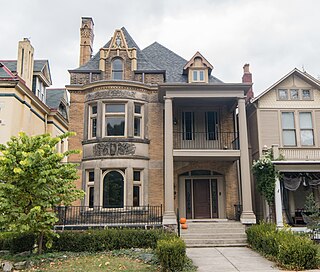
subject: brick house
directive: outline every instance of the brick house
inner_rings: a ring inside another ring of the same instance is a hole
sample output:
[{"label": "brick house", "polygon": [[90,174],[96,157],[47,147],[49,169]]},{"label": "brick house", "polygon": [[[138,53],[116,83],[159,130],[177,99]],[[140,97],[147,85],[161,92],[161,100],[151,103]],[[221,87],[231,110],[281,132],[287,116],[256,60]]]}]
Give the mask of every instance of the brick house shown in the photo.
[{"label": "brick house", "polygon": [[224,83],[213,75],[213,66],[198,52],[188,61],[156,42],[141,50],[129,34],[125,28],[117,29],[110,40],[94,55],[92,55],[94,22],[91,18],[82,18],[80,46],[80,64],[78,68],[70,70],[70,84],[66,86],[70,94],[70,131],[76,132],[77,136],[70,139],[69,145],[71,149],[80,149],[83,153],[69,157],[71,161],[80,163],[78,186],[86,191],[86,198],[79,204],[92,209],[97,206],[103,209],[116,207],[124,209],[128,206],[163,205],[164,209],[163,224],[168,225],[176,225],[176,211],[179,207],[180,215],[192,219],[235,219],[235,205],[242,205],[241,221],[245,224],[255,223],[255,216],[252,209],[252,199],[245,104],[247,95],[252,95],[252,83],[248,65],[245,65],[243,83]]}]

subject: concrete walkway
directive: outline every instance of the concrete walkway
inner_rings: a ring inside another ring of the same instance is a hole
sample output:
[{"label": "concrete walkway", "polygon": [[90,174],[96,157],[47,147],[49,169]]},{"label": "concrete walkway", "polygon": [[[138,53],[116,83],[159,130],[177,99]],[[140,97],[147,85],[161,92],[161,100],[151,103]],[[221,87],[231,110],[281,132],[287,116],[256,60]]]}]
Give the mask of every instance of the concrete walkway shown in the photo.
[{"label": "concrete walkway", "polygon": [[[280,271],[284,272],[284,270],[278,269],[274,263],[266,259],[259,254],[248,248],[244,247],[215,247],[211,248],[187,248],[187,253],[188,257],[192,259],[195,265],[198,266],[198,272],[233,272],[237,271],[254,272],[271,272]],[[312,271],[320,271],[320,270],[309,270]]]}]

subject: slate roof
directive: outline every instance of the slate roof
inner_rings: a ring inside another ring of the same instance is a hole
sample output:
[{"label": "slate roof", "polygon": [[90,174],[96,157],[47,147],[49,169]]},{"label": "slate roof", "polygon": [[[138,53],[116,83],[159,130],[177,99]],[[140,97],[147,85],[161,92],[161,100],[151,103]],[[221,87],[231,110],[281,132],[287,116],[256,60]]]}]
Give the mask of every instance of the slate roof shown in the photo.
[{"label": "slate roof", "polygon": [[[34,72],[42,72],[45,65],[47,64],[49,69],[49,65],[48,60],[34,60]],[[13,72],[16,72],[17,68],[17,61],[15,60],[0,60],[0,62],[1,62]]]},{"label": "slate roof", "polygon": [[[188,61],[178,55],[167,48],[156,42],[141,50],[140,49],[128,32],[123,26],[121,29],[123,31],[128,47],[131,48],[135,47],[137,50],[137,70],[144,71],[161,71],[165,70],[166,74],[166,82],[171,83],[187,83],[187,75],[183,75],[183,68]],[[70,71],[75,72],[99,71],[99,66],[100,52],[98,52],[86,63],[80,67]],[[209,83],[222,83],[222,81],[213,76],[209,76]],[[111,40],[103,47],[107,48],[110,46]]]},{"label": "slate roof", "polygon": [[0,80],[3,79],[1,80],[5,80],[12,79],[13,80],[17,78],[5,64],[1,61],[0,62]]},{"label": "slate roof", "polygon": [[61,88],[57,89],[47,89],[46,96],[46,102],[47,106],[51,109],[58,109],[62,99],[64,99],[66,90],[67,89]]}]

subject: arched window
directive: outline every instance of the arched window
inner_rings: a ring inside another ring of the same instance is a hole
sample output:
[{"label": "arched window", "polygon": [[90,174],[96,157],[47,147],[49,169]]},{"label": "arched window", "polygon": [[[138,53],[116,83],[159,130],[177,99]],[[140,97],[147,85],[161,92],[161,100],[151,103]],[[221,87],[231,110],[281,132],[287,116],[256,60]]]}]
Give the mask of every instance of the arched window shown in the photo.
[{"label": "arched window", "polygon": [[117,171],[109,171],[105,176],[103,182],[103,208],[123,208],[124,206],[124,179],[122,175],[122,174]]},{"label": "arched window", "polygon": [[115,80],[122,80],[123,78],[123,63],[121,59],[117,58],[112,61],[112,79]]}]

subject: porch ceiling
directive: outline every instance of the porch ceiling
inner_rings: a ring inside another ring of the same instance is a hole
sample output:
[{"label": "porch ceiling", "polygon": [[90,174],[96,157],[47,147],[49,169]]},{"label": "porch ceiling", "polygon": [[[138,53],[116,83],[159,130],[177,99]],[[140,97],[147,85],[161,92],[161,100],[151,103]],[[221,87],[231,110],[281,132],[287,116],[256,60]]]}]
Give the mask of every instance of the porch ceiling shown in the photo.
[{"label": "porch ceiling", "polygon": [[193,160],[201,161],[205,161],[212,160],[216,161],[220,160],[227,161],[234,161],[239,159],[240,157],[240,150],[207,150],[209,149],[203,150],[190,150],[185,149],[181,150],[174,149],[173,152],[174,161],[195,161]]}]

